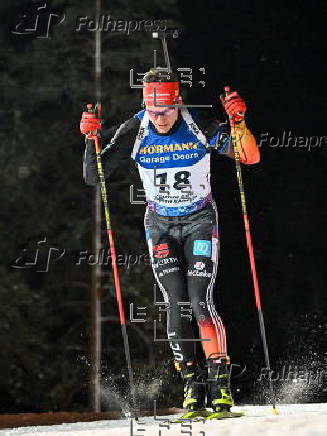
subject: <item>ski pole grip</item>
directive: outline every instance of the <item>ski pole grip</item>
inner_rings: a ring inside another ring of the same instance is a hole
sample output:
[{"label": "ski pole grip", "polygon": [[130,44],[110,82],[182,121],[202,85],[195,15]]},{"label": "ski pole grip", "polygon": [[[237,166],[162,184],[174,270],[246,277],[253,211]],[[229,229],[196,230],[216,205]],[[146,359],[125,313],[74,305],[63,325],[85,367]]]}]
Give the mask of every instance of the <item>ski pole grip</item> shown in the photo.
[{"label": "ski pole grip", "polygon": [[[224,89],[225,93],[225,97],[227,97],[229,95],[230,91],[230,86],[225,86]],[[229,118],[231,125],[234,125],[233,120],[231,115],[229,115]]]},{"label": "ski pole grip", "polygon": [[[225,93],[225,97],[226,97],[230,94],[231,90],[230,92],[230,86],[225,86],[224,89]],[[236,115],[243,116],[244,116],[244,112],[240,111],[236,113],[238,114]],[[232,116],[229,116],[229,118],[231,121],[231,123],[233,119]],[[234,121],[233,122],[234,124]]]},{"label": "ski pole grip", "polygon": [[92,104],[87,104],[87,110],[82,114],[82,118],[80,124],[80,130],[82,134],[86,135],[87,140],[88,139],[93,139],[98,135],[98,131],[101,127],[101,122],[98,118],[97,114],[96,113],[96,107]]},{"label": "ski pole grip", "polygon": [[93,109],[93,104],[87,104],[87,111],[91,113],[91,112],[95,112],[94,107]]}]

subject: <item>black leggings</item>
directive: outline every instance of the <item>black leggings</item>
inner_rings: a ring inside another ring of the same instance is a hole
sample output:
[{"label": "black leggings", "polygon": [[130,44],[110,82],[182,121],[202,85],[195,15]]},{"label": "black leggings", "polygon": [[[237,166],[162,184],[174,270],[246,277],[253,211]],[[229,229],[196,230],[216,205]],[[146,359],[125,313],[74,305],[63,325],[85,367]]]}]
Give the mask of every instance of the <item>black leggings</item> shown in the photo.
[{"label": "black leggings", "polygon": [[[213,288],[216,276],[219,256],[219,240],[216,204],[213,202],[201,210],[190,215],[175,217],[161,216],[147,208],[145,215],[145,224],[146,236],[156,281],[163,295],[167,308],[167,333],[170,345],[174,355],[174,360],[178,362],[196,360],[196,343],[200,340],[205,357],[218,357],[227,355],[225,329],[213,303]],[[194,318],[196,322],[196,328],[194,329]]]}]

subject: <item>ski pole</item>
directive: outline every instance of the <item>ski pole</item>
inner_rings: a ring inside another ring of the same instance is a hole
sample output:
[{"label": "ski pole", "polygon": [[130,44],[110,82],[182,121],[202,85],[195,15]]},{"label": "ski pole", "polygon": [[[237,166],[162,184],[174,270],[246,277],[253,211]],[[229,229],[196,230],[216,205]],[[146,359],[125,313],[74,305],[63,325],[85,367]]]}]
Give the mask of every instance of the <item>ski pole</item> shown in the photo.
[{"label": "ski pole", "polygon": [[[111,262],[113,270],[116,299],[118,305],[120,322],[124,345],[125,356],[128,370],[129,383],[134,411],[134,416],[137,417],[136,406],[136,401],[135,386],[131,362],[130,348],[126,326],[126,319],[122,296],[120,280],[116,258],[117,260],[113,233],[111,225],[109,205],[107,192],[101,157],[101,147],[98,134],[99,133],[88,136],[95,141],[95,149],[96,153],[97,169],[100,183],[101,195],[104,208],[105,221],[106,225],[106,231],[108,239],[111,256]],[[87,104],[88,112],[96,112],[92,104]]]},{"label": "ski pole", "polygon": [[[240,194],[242,211],[244,224],[245,234],[249,258],[252,276],[253,285],[254,289],[256,306],[259,319],[260,330],[264,353],[266,366],[268,370],[268,374],[269,386],[271,394],[273,410],[273,414],[278,414],[276,407],[276,401],[274,389],[271,376],[271,370],[268,345],[266,337],[266,331],[261,301],[260,291],[258,278],[256,268],[253,246],[250,228],[250,224],[247,211],[244,186],[241,169],[240,158],[235,132],[235,122],[230,118],[231,136],[234,153],[236,167],[236,171]],[[224,88],[226,97],[230,92],[230,86]]]}]

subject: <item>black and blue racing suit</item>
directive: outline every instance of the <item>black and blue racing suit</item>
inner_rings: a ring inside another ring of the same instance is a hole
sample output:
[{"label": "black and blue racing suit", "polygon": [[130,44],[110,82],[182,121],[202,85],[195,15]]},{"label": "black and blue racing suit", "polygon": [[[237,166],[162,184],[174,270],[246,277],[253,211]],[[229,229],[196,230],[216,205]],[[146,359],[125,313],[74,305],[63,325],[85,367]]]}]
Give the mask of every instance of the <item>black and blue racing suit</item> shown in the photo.
[{"label": "black and blue racing suit", "polygon": [[[206,114],[199,112],[190,112],[185,108],[180,111],[178,119],[172,129],[166,134],[158,133],[148,117],[146,111],[141,111],[118,128],[110,131],[102,140],[102,160],[105,177],[109,177],[113,170],[124,162],[127,157],[134,159],[144,186],[147,203],[144,222],[146,235],[154,276],[168,306],[167,317],[167,333],[176,363],[196,360],[196,340],[201,339],[202,348],[206,359],[211,355],[227,356],[225,329],[213,302],[213,289],[217,273],[219,253],[219,233],[217,207],[211,193],[210,178],[210,160],[211,152],[230,155],[231,145],[227,124],[209,118]],[[87,140],[84,161],[84,177],[87,184],[94,185],[98,182],[96,159],[93,141]],[[181,314],[184,304],[189,304],[190,310]],[[196,332],[192,323],[195,317],[197,328]]]}]

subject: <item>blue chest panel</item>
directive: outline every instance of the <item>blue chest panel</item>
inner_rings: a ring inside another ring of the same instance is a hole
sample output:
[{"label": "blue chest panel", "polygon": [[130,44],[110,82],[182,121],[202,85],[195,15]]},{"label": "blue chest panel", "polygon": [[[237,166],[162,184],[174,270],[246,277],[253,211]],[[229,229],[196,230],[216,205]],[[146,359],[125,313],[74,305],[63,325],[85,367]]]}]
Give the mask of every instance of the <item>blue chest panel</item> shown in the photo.
[{"label": "blue chest panel", "polygon": [[149,133],[143,140],[135,157],[135,161],[144,168],[151,169],[159,166],[161,168],[172,168],[192,166],[198,162],[206,155],[206,151],[203,145],[198,140],[196,136],[189,130],[187,125],[183,119],[177,129],[170,135],[159,135],[149,126]]}]

